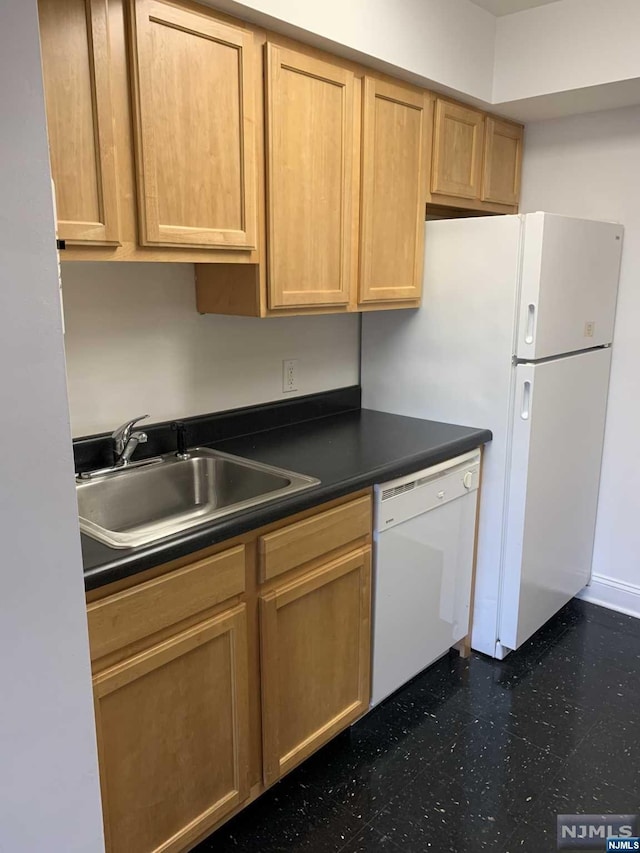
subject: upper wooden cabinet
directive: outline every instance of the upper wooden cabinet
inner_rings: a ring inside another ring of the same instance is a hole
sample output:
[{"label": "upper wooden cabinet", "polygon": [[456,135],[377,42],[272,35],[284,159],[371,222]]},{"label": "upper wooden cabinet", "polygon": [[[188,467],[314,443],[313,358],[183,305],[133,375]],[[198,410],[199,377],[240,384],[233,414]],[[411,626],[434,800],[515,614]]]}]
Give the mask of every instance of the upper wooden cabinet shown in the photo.
[{"label": "upper wooden cabinet", "polygon": [[132,6],[132,58],[137,174],[141,243],[150,245],[252,249],[256,244],[256,166],[254,102],[253,37],[249,32],[225,24],[207,15],[156,0],[137,0]]},{"label": "upper wooden cabinet", "polygon": [[39,0],[41,46],[52,174],[55,186],[59,237],[70,242],[98,245],[103,244],[117,244],[119,240],[118,185],[110,75],[110,39],[106,0]]},{"label": "upper wooden cabinet", "polygon": [[355,80],[354,73],[338,65],[269,43],[266,47],[267,233],[268,247],[268,303],[270,308],[334,305],[346,305],[350,300],[354,278],[352,258],[355,217],[354,191],[357,169],[354,98]]},{"label": "upper wooden cabinet", "polygon": [[477,111],[437,98],[434,119],[433,167],[431,179],[431,191],[435,193],[465,198],[474,198],[479,196],[481,179],[484,121],[484,115]]},{"label": "upper wooden cabinet", "polygon": [[339,61],[330,61],[269,42],[266,47],[267,209],[267,273],[263,280],[237,269],[198,266],[196,274],[197,303],[199,311],[261,316],[322,310],[341,311],[418,305],[421,296],[425,209],[428,192],[429,155],[431,141],[430,96],[422,90],[381,76],[359,75]]},{"label": "upper wooden cabinet", "polygon": [[393,300],[417,300],[421,295],[424,242],[424,219],[427,188],[428,165],[427,160],[429,126],[424,92],[408,85],[390,82],[367,76],[364,81],[363,104],[362,169],[360,229],[359,303]]},{"label": "upper wooden cabinet", "polygon": [[523,136],[523,125],[502,120],[475,109],[441,99],[436,99],[434,114],[433,157],[432,162],[430,203],[496,213],[516,212],[519,199]]},{"label": "upper wooden cabinet", "polygon": [[261,29],[185,0],[39,0],[44,75],[52,168],[56,185],[59,236],[69,242],[62,259],[195,262],[198,311],[259,317],[417,307],[421,299],[425,205],[495,213],[517,212],[522,152],[522,127]]},{"label": "upper wooden cabinet", "polygon": [[523,135],[523,126],[490,117],[486,117],[486,125],[482,193],[482,200],[502,204],[517,205],[519,201]]}]

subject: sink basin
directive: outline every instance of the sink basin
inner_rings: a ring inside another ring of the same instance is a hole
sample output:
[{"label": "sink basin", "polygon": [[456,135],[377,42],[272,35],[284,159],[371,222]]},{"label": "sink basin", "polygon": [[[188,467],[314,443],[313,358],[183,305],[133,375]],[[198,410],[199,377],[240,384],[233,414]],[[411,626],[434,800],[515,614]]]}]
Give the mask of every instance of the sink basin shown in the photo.
[{"label": "sink basin", "polygon": [[188,459],[177,458],[175,454],[167,454],[144,466],[116,471],[88,480],[78,480],[76,486],[81,531],[112,547],[119,548],[137,547],[232,513],[283,497],[318,484],[317,479],[203,448],[191,450]]}]

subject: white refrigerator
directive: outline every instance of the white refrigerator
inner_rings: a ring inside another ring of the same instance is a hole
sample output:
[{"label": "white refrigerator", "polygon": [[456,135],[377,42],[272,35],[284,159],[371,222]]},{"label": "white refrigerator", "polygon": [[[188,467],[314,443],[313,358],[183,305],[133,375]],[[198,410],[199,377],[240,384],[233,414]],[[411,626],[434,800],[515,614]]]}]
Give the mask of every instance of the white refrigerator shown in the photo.
[{"label": "white refrigerator", "polygon": [[423,418],[491,428],[494,440],[486,447],[483,466],[472,636],[472,648],[500,659],[517,648],[590,581],[623,228],[619,225],[538,213],[427,222],[423,306],[412,311],[374,312],[363,316],[362,343],[363,407]]}]

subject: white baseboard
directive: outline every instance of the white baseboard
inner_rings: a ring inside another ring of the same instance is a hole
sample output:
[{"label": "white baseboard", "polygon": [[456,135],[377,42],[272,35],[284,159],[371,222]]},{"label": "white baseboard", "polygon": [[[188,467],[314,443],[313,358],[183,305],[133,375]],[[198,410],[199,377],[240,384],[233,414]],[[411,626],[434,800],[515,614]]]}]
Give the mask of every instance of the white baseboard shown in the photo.
[{"label": "white baseboard", "polygon": [[640,619],[640,586],[615,579],[607,576],[594,574],[591,579],[590,585],[584,588],[577,597],[585,601],[599,605]]}]

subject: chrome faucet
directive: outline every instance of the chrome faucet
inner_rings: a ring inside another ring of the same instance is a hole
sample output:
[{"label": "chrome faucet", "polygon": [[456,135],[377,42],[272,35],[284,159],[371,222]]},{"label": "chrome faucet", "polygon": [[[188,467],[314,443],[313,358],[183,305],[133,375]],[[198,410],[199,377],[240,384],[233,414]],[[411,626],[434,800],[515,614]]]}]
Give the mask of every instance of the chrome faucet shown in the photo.
[{"label": "chrome faucet", "polygon": [[108,467],[76,474],[76,479],[80,481],[115,474],[129,467],[134,468],[151,465],[162,462],[162,456],[157,456],[131,462],[131,458],[139,444],[147,443],[148,438],[146,433],[142,431],[134,431],[135,424],[149,417],[148,413],[128,421],[116,429],[112,434],[115,464]]},{"label": "chrome faucet", "polygon": [[117,468],[127,466],[130,462],[132,456],[139,444],[146,443],[148,438],[146,433],[142,431],[133,431],[134,426],[140,421],[150,417],[146,414],[135,418],[125,423],[116,429],[112,434],[112,438],[114,442],[115,462],[113,466]]}]

